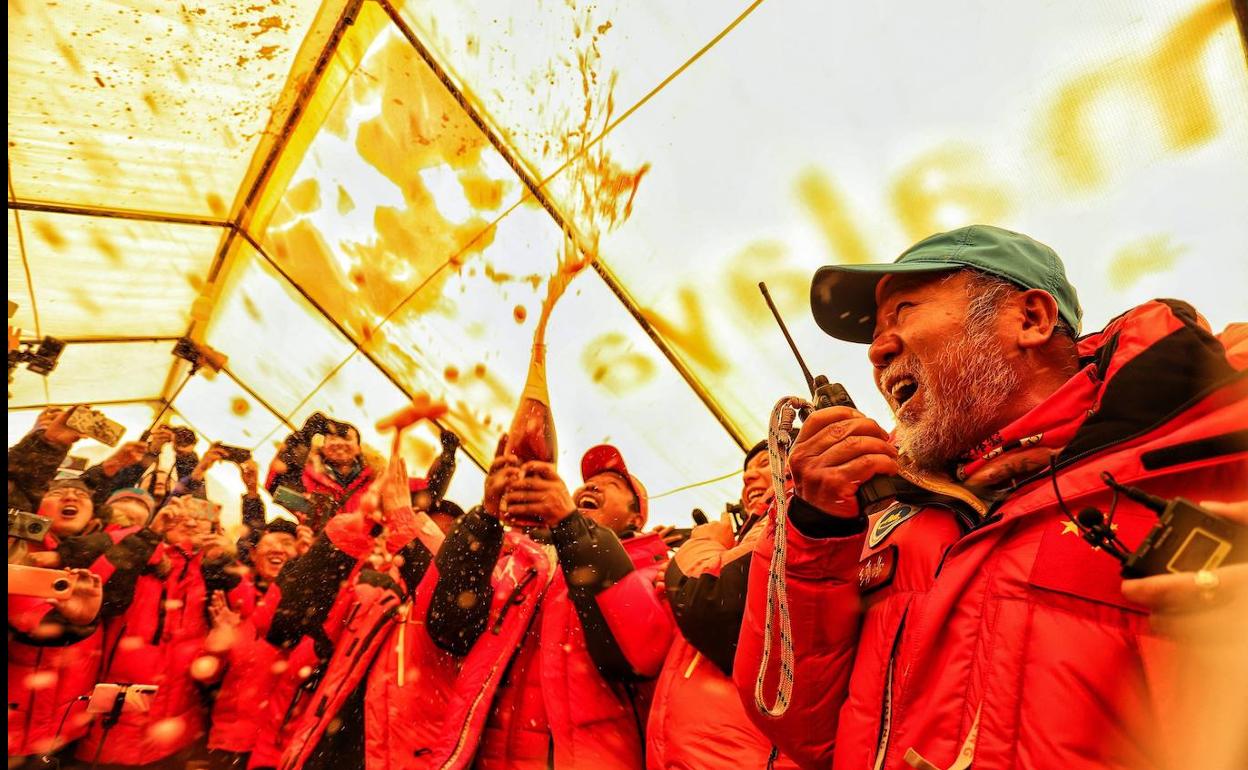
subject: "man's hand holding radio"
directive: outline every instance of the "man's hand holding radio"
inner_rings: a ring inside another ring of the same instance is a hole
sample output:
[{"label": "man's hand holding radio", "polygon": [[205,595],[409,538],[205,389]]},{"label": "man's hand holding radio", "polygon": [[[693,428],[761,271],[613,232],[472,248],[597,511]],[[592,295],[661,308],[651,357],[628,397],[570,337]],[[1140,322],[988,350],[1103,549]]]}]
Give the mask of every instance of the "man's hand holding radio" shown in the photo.
[{"label": "man's hand holding radio", "polygon": [[834,517],[851,519],[860,516],[860,510],[854,495],[861,484],[875,475],[896,475],[898,471],[897,450],[890,442],[888,433],[876,422],[855,409],[839,406],[813,412],[804,422],[789,456],[789,465],[793,478],[795,495],[804,501]]}]

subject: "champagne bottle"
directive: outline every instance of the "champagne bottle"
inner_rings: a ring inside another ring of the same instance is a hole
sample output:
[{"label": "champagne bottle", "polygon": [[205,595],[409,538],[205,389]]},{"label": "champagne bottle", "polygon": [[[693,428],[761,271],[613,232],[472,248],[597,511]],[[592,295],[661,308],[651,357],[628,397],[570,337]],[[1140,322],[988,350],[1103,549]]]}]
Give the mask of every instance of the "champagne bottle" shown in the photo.
[{"label": "champagne bottle", "polygon": [[556,434],[551,411],[546,378],[546,346],[542,343],[534,343],[527,379],[508,435],[507,446],[510,453],[516,455],[521,463],[532,461],[554,462],[557,453]]},{"label": "champagne bottle", "polygon": [[444,431],[441,437],[442,451],[434,461],[427,474],[428,491],[431,498],[431,504],[435,505],[444,498],[456,468],[456,451],[460,444],[460,440],[457,435],[449,431]]}]

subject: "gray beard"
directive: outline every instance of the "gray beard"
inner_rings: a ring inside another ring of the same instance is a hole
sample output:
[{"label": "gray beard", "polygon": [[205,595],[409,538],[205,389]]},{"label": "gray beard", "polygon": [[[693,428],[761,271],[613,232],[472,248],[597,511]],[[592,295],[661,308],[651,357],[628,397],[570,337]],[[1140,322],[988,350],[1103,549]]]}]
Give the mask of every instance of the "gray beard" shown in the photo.
[{"label": "gray beard", "polygon": [[1019,388],[1020,378],[1006,360],[1002,348],[988,324],[972,324],[958,337],[950,341],[931,364],[926,365],[916,360],[911,364],[917,380],[925,390],[925,410],[915,419],[900,419],[895,434],[901,453],[909,464],[926,471],[945,471],[953,461],[988,437],[1001,426],[986,422],[994,416],[1000,414]]}]

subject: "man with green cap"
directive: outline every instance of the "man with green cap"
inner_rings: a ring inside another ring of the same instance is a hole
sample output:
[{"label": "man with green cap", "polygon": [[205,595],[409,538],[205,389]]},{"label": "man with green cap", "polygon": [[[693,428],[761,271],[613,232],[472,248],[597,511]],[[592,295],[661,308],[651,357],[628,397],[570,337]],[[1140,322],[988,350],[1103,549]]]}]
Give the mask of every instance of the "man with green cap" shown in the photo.
[{"label": "man with green cap", "polygon": [[[1136,768],[1166,766],[1165,676],[1168,650],[1150,631],[1145,595],[1122,581],[1116,560],[1086,544],[1068,513],[1094,507],[1109,514],[1120,538],[1134,547],[1157,519],[1153,513],[1106,487],[1101,473],[1159,496],[1230,502],[1243,498],[1248,454],[1218,438],[1248,428],[1248,385],[1197,312],[1179,300],[1152,300],[1114,319],[1103,331],[1078,338],[1083,313],[1055,251],[1025,235],[978,224],[926,238],[888,265],[825,266],[815,274],[810,295],[815,320],[829,336],[866,345],[877,386],[897,419],[893,434],[854,408],[832,406],[807,418],[788,456],[794,491],[758,545],[734,671],[735,681],[760,729],[797,763],[814,768]],[[781,571],[769,582],[769,567],[781,536]],[[763,667],[764,647],[780,649]]]}]

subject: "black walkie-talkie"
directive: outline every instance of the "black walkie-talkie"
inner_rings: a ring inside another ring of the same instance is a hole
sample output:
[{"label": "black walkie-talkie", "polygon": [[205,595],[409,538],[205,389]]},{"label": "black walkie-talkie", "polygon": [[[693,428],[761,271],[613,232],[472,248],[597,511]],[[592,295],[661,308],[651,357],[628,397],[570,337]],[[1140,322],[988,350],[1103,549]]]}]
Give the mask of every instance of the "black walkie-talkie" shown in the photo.
[{"label": "black walkie-talkie", "polygon": [[[815,411],[837,406],[844,406],[856,409],[855,404],[845,388],[839,383],[832,382],[824,375],[812,376],[771,298],[764,282],[759,282],[759,288],[801,369],[811,393]],[[911,483],[899,477],[877,475],[862,483],[856,493],[860,508],[864,514],[872,512],[881,502],[894,498],[901,492],[915,487]]]}]

